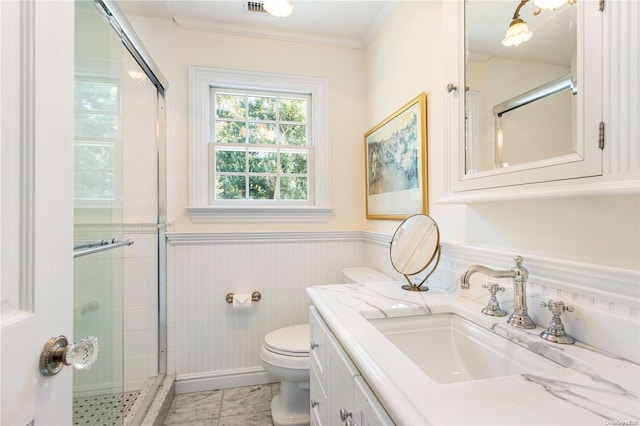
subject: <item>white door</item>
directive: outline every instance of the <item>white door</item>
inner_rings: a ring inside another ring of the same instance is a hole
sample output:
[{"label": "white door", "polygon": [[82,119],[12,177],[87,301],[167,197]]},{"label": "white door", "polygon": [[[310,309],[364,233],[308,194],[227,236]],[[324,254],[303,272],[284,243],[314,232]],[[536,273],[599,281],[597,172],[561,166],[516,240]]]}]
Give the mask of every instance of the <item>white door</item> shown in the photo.
[{"label": "white door", "polygon": [[0,158],[0,307],[1,311],[0,338],[1,426],[50,425],[71,425],[71,404],[72,374],[70,367],[63,368],[57,375],[46,377],[39,372],[40,353],[46,340],[59,335],[72,336],[73,295],[73,101],[74,3],[66,1],[0,1],[0,129],[1,133]]}]

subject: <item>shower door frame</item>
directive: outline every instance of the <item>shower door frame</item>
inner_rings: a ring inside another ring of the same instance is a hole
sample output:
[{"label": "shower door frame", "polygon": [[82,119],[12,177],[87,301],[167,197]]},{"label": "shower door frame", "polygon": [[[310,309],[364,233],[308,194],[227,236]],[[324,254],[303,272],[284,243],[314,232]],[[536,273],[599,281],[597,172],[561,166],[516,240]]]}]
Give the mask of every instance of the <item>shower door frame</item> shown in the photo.
[{"label": "shower door frame", "polygon": [[141,423],[167,373],[167,285],[166,271],[167,266],[166,219],[167,187],[166,180],[166,106],[165,93],[168,88],[168,82],[138,37],[126,18],[120,11],[114,2],[110,0],[93,0],[108,18],[111,26],[119,37],[124,45],[157,89],[157,132],[156,136],[157,146],[157,198],[158,202],[157,211],[158,272],[158,374],[133,419],[132,424],[137,424]]}]

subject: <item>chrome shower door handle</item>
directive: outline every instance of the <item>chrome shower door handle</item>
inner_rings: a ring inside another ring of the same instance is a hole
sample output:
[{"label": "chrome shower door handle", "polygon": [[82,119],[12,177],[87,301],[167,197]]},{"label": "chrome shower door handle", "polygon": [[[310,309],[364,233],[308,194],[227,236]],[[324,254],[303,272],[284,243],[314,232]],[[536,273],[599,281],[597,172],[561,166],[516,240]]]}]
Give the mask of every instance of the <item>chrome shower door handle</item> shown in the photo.
[{"label": "chrome shower door handle", "polygon": [[56,374],[66,365],[70,365],[77,369],[83,370],[91,368],[97,360],[98,356],[98,338],[93,336],[83,338],[76,344],[69,344],[68,339],[61,335],[56,337],[52,337],[44,346],[40,356],[40,361],[39,365],[41,373],[46,376],[52,376]]}]

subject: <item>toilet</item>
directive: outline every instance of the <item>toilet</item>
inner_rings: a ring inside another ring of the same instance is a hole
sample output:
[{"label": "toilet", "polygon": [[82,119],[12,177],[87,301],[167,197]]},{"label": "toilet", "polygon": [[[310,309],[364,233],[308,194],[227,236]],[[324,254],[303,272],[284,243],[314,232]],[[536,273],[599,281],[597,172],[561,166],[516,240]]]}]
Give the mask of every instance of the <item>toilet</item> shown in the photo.
[{"label": "toilet", "polygon": [[[298,426],[309,425],[310,421],[309,397],[310,365],[309,351],[310,347],[310,335],[309,324],[301,324],[274,330],[266,335],[261,350],[261,357],[265,370],[272,376],[280,380],[280,394],[273,398],[271,404],[272,421],[275,426]],[[343,282],[350,283],[392,281],[392,278],[372,269],[365,267],[343,268],[342,275]]]}]

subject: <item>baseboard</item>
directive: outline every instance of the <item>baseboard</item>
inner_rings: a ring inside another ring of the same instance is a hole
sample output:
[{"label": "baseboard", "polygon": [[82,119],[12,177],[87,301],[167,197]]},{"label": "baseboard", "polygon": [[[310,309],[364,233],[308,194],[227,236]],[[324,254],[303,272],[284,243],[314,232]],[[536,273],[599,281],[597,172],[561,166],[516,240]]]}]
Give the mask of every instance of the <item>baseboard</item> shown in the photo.
[{"label": "baseboard", "polygon": [[239,369],[216,371],[193,374],[177,375],[175,383],[175,393],[179,394],[229,388],[245,386],[259,385],[273,383],[276,379],[268,375],[262,367],[254,367],[256,368]]}]

